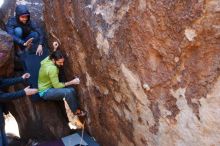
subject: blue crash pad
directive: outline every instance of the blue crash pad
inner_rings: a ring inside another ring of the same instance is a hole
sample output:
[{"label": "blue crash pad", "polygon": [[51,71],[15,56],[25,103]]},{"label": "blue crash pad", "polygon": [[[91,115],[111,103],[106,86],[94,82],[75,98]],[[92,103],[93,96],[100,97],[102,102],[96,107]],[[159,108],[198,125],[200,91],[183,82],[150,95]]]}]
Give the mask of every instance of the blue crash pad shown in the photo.
[{"label": "blue crash pad", "polygon": [[[83,139],[88,145],[89,146],[100,146],[95,140],[95,139],[90,136],[89,135],[89,134],[84,131],[83,135]],[[77,133],[81,136],[82,136],[82,131],[78,131]]]},{"label": "blue crash pad", "polygon": [[77,132],[71,135],[61,138],[61,140],[57,140],[48,142],[42,144],[36,145],[39,146],[79,146],[81,143],[81,146],[100,146],[96,141],[85,132],[84,133],[82,138],[82,132],[80,131],[78,132]]},{"label": "blue crash pad", "polygon": [[62,142],[63,142],[65,146],[76,146],[77,145],[88,146],[88,143],[77,133],[70,135],[63,138],[62,137]]}]

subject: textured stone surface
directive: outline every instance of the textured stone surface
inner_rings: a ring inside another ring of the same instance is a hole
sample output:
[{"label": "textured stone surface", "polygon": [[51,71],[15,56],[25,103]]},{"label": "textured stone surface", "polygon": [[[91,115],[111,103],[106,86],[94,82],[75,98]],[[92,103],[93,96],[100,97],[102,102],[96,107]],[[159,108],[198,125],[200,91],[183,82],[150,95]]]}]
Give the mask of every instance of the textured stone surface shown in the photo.
[{"label": "textured stone surface", "polygon": [[1,21],[6,22],[7,21],[9,17],[14,15],[15,6],[16,4],[16,0],[12,0],[8,1],[9,0],[4,0],[4,2],[1,8],[0,7],[0,11]]},{"label": "textured stone surface", "polygon": [[13,69],[13,42],[10,36],[4,31],[0,29],[0,61],[1,59],[0,64],[0,68],[1,68],[0,72],[0,76],[6,76],[12,73]]},{"label": "textured stone surface", "polygon": [[61,43],[61,47],[66,53],[68,58],[67,63],[67,73],[70,80],[75,75],[79,75],[82,81],[78,89],[83,107],[89,112],[87,122],[88,129],[96,138],[101,144],[108,146],[116,145],[135,145],[166,146],[175,145],[179,146],[220,145],[220,132],[219,89],[220,43],[219,39],[220,29],[220,5],[219,0],[180,1],[178,0],[132,0],[85,0],[73,0],[75,1],[65,0],[61,1],[57,0],[44,0],[45,4],[45,20],[50,40],[57,40]]},{"label": "textured stone surface", "polygon": [[5,0],[4,1],[4,2],[2,6],[1,8],[0,6],[0,19],[1,17],[0,22],[0,28],[4,29],[4,24],[8,19],[8,18],[14,14],[15,4],[15,0],[9,0],[11,1]]}]

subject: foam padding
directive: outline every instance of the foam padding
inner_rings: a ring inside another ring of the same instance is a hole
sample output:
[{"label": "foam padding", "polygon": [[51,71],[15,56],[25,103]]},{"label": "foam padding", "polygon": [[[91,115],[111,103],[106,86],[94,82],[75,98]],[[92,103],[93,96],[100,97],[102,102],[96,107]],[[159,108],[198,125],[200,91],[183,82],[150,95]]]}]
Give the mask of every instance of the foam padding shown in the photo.
[{"label": "foam padding", "polygon": [[[84,131],[83,135],[83,139],[88,145],[89,146],[101,146],[94,140],[96,139],[92,138],[89,134]],[[77,133],[81,136],[82,136],[82,131],[78,131]]]}]

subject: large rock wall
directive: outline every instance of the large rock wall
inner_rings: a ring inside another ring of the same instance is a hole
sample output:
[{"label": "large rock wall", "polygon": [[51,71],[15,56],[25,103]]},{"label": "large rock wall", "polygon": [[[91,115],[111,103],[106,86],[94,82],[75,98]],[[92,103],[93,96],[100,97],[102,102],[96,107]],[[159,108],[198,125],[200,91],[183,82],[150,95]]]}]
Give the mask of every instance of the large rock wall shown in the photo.
[{"label": "large rock wall", "polygon": [[6,76],[10,75],[13,71],[13,58],[12,60],[13,54],[13,42],[11,38],[5,31],[1,30],[1,27],[0,30],[0,61],[1,59],[0,66],[0,77],[5,76]]},{"label": "large rock wall", "polygon": [[78,89],[82,105],[88,112],[87,126],[89,131],[95,136],[100,143],[107,146],[118,145],[131,145],[167,146],[176,145],[180,146],[219,145],[220,133],[220,76],[220,18],[220,2],[217,0],[182,1],[176,0],[110,0],[76,0],[72,1],[68,0],[44,0],[45,6],[45,11],[44,15],[47,29],[51,41],[58,40],[61,44],[61,48],[66,52],[67,58],[66,68],[67,76],[71,79],[76,75],[80,76],[82,82]]},{"label": "large rock wall", "polygon": [[0,11],[1,21],[2,21],[6,22],[9,17],[14,15],[15,6],[16,4],[16,0],[12,0],[8,1],[9,0],[4,0],[2,7],[0,7]]}]

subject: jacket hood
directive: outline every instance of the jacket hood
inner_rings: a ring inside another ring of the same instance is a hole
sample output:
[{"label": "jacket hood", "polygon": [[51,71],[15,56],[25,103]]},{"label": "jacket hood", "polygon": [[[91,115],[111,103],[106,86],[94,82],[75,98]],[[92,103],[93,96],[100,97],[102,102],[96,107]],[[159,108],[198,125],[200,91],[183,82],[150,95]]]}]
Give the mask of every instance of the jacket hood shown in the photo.
[{"label": "jacket hood", "polygon": [[19,18],[19,16],[26,14],[30,15],[30,13],[26,5],[18,5],[16,8],[15,13],[16,11],[16,18]]},{"label": "jacket hood", "polygon": [[52,60],[48,59],[50,58],[49,57],[45,58],[45,59],[41,61],[41,65],[45,65],[50,66],[50,65],[54,66],[54,62],[53,64]]}]

